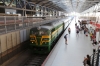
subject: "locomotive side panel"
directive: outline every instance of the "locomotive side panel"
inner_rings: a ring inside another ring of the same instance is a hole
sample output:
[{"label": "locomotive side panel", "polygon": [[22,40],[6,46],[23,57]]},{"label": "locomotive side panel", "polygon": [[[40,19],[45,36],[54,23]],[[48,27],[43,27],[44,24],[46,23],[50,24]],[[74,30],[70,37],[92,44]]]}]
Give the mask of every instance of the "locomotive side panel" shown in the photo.
[{"label": "locomotive side panel", "polygon": [[58,36],[63,30],[63,26],[63,25],[59,27],[61,28],[58,28]]}]

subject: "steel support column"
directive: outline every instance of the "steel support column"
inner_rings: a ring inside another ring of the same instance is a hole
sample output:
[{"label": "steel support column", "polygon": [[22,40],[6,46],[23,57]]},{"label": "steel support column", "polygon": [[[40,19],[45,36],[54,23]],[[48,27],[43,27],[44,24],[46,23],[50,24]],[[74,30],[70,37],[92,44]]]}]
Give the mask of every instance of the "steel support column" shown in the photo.
[{"label": "steel support column", "polygon": [[10,6],[14,1],[15,0],[11,0],[10,4],[7,6]]},{"label": "steel support column", "polygon": [[4,3],[5,6],[8,6],[6,5],[4,0],[0,0]]},{"label": "steel support column", "polygon": [[21,9],[22,7],[20,3],[21,1],[20,0],[16,0],[16,6],[19,5],[20,7]]}]

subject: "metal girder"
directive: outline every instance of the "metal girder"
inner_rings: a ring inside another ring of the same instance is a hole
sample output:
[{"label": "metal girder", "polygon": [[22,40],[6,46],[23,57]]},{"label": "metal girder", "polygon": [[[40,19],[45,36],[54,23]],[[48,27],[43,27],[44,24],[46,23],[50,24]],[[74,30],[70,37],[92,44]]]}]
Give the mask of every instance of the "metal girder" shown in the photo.
[{"label": "metal girder", "polygon": [[41,6],[44,6],[49,3],[53,3],[51,1],[47,1],[49,2],[43,3],[42,2]]},{"label": "metal girder", "polygon": [[52,4],[51,6],[46,6],[49,8],[54,8],[52,9],[56,8],[55,5]]},{"label": "metal girder", "polygon": [[[28,2],[31,8],[34,9],[36,7],[36,4],[32,2]],[[33,8],[31,6],[33,6]],[[30,4],[31,4],[31,5]],[[33,5],[34,5],[34,6]]]},{"label": "metal girder", "polygon": [[22,6],[20,5],[19,0],[16,0],[17,3],[15,4],[19,4],[22,9]]},{"label": "metal girder", "polygon": [[65,10],[58,6],[56,8],[60,11],[65,11]]},{"label": "metal girder", "polygon": [[48,8],[52,8],[50,7],[54,8],[56,6],[53,4],[47,5]]},{"label": "metal girder", "polygon": [[29,6],[31,9],[32,11],[32,8],[29,2],[27,1],[25,1],[24,7],[22,7],[26,9],[26,5],[30,5]]},{"label": "metal girder", "polygon": [[7,6],[10,6],[13,2],[15,0],[11,0],[10,4]]},{"label": "metal girder", "polygon": [[36,4],[34,4],[33,10],[36,8]]},{"label": "metal girder", "polygon": [[[20,10],[31,11],[33,12],[33,10],[24,9],[12,7],[2,6],[0,6],[0,8],[4,8],[11,9]],[[34,12],[35,12],[35,11],[34,10]]]},{"label": "metal girder", "polygon": [[32,8],[29,2],[28,3],[29,5],[31,9],[32,9]]},{"label": "metal girder", "polygon": [[54,4],[51,2],[50,3],[46,5],[47,4],[42,5],[47,7]]},{"label": "metal girder", "polygon": [[[55,9],[56,10],[61,10],[59,11],[64,10],[59,7],[55,5],[57,4],[54,4],[54,3],[50,1],[50,3],[48,5],[47,3],[43,5],[49,8]],[[46,4],[47,4],[47,5],[46,6]],[[61,9],[59,9],[59,8],[60,8]]]},{"label": "metal girder", "polygon": [[43,5],[49,8],[50,8],[57,10],[61,10],[58,8],[61,8],[55,5],[57,4],[53,4],[52,2],[47,5]]},{"label": "metal girder", "polygon": [[40,0],[31,0],[31,2],[35,3],[35,4]]},{"label": "metal girder", "polygon": [[31,9],[32,9],[32,8],[29,2],[26,1],[24,7],[25,9],[26,5],[27,3]]},{"label": "metal girder", "polygon": [[41,1],[43,0],[39,1],[35,4],[38,4],[44,1],[48,1],[46,0]]},{"label": "metal girder", "polygon": [[[36,5],[37,4],[38,4],[42,6],[46,6],[46,8],[49,4],[49,6],[53,4],[53,2],[45,0],[41,1],[37,1]],[[58,10],[56,7],[54,8]],[[54,4],[53,8],[55,6]],[[46,1],[47,1],[47,2],[46,3]],[[44,2],[45,2],[45,3],[44,4]]]},{"label": "metal girder", "polygon": [[42,5],[50,1],[46,0],[42,0],[44,1],[37,3],[41,5]]},{"label": "metal girder", "polygon": [[100,2],[100,1],[94,1],[96,0],[92,1],[84,1],[87,2],[93,2],[91,3],[95,2],[93,3],[97,2]]},{"label": "metal girder", "polygon": [[6,6],[5,2],[3,1],[5,0],[1,0],[4,4]]},{"label": "metal girder", "polygon": [[59,7],[57,5],[56,7],[51,6],[48,8],[50,8],[61,11],[62,10],[64,10]]},{"label": "metal girder", "polygon": [[50,5],[52,6],[48,6],[46,7],[51,8],[55,10],[60,10],[59,7],[56,6],[55,8],[55,4]]},{"label": "metal girder", "polygon": [[44,0],[33,0],[32,2],[36,3],[34,4],[38,4],[42,6],[43,6],[57,10],[62,11],[64,11],[64,9],[60,8],[60,7],[55,5],[52,1]]}]

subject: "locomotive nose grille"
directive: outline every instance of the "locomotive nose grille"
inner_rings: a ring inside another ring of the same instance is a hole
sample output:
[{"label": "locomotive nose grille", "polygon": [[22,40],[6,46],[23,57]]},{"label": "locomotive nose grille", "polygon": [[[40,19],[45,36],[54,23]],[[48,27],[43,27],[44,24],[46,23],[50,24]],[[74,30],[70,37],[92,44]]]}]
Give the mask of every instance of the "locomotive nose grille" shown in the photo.
[{"label": "locomotive nose grille", "polygon": [[37,45],[40,45],[41,37],[37,37]]}]

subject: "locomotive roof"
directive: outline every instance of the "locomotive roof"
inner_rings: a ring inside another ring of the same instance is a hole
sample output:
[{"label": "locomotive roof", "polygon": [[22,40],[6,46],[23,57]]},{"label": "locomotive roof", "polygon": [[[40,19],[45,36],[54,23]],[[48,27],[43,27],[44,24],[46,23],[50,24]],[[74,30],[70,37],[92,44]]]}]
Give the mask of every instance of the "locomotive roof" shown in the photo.
[{"label": "locomotive roof", "polygon": [[52,26],[56,26],[62,23],[62,21],[55,21],[57,22],[53,22],[45,24],[44,25]]},{"label": "locomotive roof", "polygon": [[54,27],[50,26],[39,26],[39,27],[35,27],[30,30],[35,30],[33,31],[38,30],[40,30],[38,28],[40,27],[40,29],[48,30],[52,29]]},{"label": "locomotive roof", "polygon": [[41,28],[39,29],[50,30],[56,26],[62,23],[63,22],[53,22],[51,23],[45,24],[41,26],[37,27],[32,28],[31,30],[38,30],[39,27]]},{"label": "locomotive roof", "polygon": [[54,26],[39,26],[44,29],[51,30],[53,27]]}]

